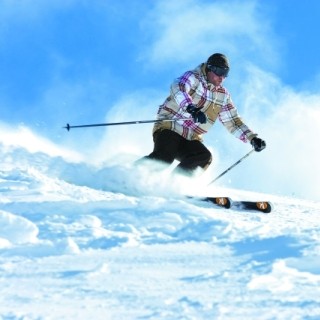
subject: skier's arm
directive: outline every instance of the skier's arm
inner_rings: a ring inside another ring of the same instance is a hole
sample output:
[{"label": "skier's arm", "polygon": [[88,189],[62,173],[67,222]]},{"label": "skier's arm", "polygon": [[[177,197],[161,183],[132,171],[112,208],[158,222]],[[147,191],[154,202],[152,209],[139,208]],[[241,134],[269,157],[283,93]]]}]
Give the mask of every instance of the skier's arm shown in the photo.
[{"label": "skier's arm", "polygon": [[184,109],[189,105],[194,103],[190,94],[193,89],[197,86],[198,80],[195,76],[191,71],[188,71],[174,81],[171,86],[171,95],[179,107]]},{"label": "skier's arm", "polygon": [[219,119],[222,123],[227,129],[228,131],[236,137],[244,142],[250,141],[255,137],[257,136],[242,120],[238,113],[237,109],[236,108],[233,104],[231,99],[229,95],[225,105],[223,106],[219,115]]}]

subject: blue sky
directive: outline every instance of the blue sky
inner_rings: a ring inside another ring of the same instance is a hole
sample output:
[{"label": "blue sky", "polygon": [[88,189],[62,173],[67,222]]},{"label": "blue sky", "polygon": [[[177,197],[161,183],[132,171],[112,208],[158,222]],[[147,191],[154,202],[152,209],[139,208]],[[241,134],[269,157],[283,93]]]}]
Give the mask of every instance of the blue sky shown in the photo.
[{"label": "blue sky", "polygon": [[[171,79],[187,68],[193,67],[215,51],[223,51],[229,54],[233,66],[250,60],[264,70],[272,72],[284,83],[298,89],[309,87],[312,91],[317,89],[311,82],[318,77],[320,65],[318,39],[320,3],[316,0],[300,1],[295,0],[253,1],[176,1],[150,1],[128,0],[119,2],[109,1],[12,0],[8,1],[0,0],[0,44],[0,87],[1,109],[5,110],[2,118],[9,121],[22,122],[34,125],[34,121],[46,123],[45,115],[57,111],[64,116],[64,109],[83,114],[82,120],[103,117],[106,109],[126,93],[144,89],[165,90]],[[57,90],[60,85],[66,90],[60,100],[57,94],[55,103],[47,107],[43,101],[50,90]],[[77,99],[81,100],[80,110],[74,104],[78,103]]]},{"label": "blue sky", "polygon": [[[241,113],[253,129],[267,140],[270,151],[259,163],[280,175],[282,165],[286,164],[294,152],[299,152],[296,158],[300,164],[306,161],[302,154],[311,162],[308,167],[317,166],[318,155],[314,148],[319,109],[320,59],[320,47],[318,39],[320,4],[319,0],[310,0],[303,2],[296,0],[241,1],[185,0],[156,0],[152,1],[130,0],[116,1],[86,0],[0,0],[0,121],[13,127],[23,124],[38,135],[49,139],[55,143],[87,153],[92,152],[92,145],[103,153],[109,147],[106,158],[111,157],[118,152],[131,149],[134,153],[142,155],[152,147],[150,127],[81,130],[67,134],[60,128],[67,123],[76,124],[153,119],[159,105],[166,97],[171,81],[187,69],[195,67],[214,52],[224,52],[231,60],[231,72],[225,83]],[[246,150],[240,143],[218,128],[208,135],[207,144],[214,149],[222,150],[224,156],[217,154],[217,164],[222,156],[231,161]],[[270,162],[280,154],[283,159],[278,168],[270,166]],[[305,170],[297,166],[293,171]],[[288,180],[293,175],[288,171]]]}]

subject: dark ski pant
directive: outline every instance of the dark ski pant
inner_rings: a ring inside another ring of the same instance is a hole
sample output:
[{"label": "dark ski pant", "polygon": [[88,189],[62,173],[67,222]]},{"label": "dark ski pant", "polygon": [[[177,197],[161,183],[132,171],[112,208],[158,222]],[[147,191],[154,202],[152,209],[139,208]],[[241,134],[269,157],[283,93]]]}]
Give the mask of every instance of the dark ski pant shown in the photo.
[{"label": "dark ski pant", "polygon": [[188,140],[172,130],[165,129],[156,131],[153,136],[154,144],[154,149],[152,153],[142,159],[147,159],[156,160],[168,165],[172,164],[175,159],[181,163],[175,168],[175,172],[191,175],[197,167],[205,169],[210,165],[212,158],[210,151],[198,140]]}]

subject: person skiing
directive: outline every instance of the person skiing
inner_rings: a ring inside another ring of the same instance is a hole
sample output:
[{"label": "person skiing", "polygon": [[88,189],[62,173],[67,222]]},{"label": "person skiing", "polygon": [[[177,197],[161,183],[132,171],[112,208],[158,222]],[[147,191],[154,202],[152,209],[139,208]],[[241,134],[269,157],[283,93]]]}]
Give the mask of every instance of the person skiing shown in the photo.
[{"label": "person skiing", "polygon": [[228,75],[230,68],[229,62],[226,56],[220,53],[214,53],[203,63],[193,70],[186,72],[175,80],[171,86],[169,95],[164,102],[158,109],[157,119],[162,120],[167,119],[172,121],[163,121],[155,123],[153,130],[153,138],[154,146],[153,151],[138,162],[142,162],[150,160],[169,166],[175,159],[180,162],[174,171],[191,177],[197,168],[207,169],[212,161],[212,155],[202,142],[202,135],[208,132],[218,118],[230,133],[244,142],[250,142],[256,152],[260,152],[266,147],[266,143],[242,121],[228,91],[223,85],[224,80]]}]

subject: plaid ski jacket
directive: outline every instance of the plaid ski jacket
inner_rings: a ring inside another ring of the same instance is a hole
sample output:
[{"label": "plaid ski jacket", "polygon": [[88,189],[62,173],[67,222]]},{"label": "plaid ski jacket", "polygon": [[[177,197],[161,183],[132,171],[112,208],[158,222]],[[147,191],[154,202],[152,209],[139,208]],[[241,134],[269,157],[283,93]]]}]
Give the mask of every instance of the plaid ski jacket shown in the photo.
[{"label": "plaid ski jacket", "polygon": [[[222,86],[216,87],[207,80],[205,69],[207,64],[203,63],[192,71],[188,71],[178,78],[172,83],[169,97],[165,101],[159,108],[158,112],[157,119],[173,119],[178,121],[166,122],[159,122],[154,125],[153,132],[158,130],[169,129],[175,131],[188,140],[202,140],[202,135],[208,131],[218,118],[229,132],[244,142],[251,141],[257,134],[253,133],[244,123],[238,114],[237,110],[233,103],[229,92]],[[186,107],[192,103],[208,116],[206,124],[195,123],[191,115],[186,111]],[[180,119],[188,119],[186,120],[178,120]]]}]

